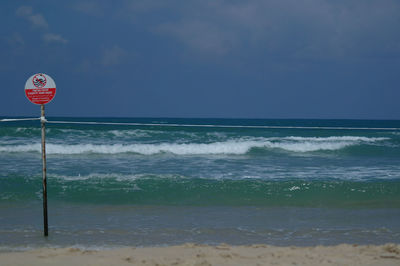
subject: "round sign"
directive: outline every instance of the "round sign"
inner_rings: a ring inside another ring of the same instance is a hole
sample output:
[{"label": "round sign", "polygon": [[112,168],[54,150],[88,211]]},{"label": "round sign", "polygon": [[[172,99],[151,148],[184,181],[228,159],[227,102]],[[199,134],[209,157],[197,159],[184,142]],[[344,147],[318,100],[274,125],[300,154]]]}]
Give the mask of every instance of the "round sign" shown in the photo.
[{"label": "round sign", "polygon": [[56,93],[56,86],[54,81],[51,77],[47,75],[42,73],[37,73],[39,74],[32,75],[27,81],[25,85],[25,95],[32,103],[41,105],[49,103],[54,97]]}]

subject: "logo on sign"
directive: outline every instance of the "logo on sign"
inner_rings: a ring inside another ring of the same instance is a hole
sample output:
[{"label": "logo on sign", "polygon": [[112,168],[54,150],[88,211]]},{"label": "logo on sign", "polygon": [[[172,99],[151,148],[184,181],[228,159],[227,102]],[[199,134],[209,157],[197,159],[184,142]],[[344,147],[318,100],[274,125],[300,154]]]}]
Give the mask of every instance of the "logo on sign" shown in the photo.
[{"label": "logo on sign", "polygon": [[41,88],[45,86],[47,82],[47,80],[45,76],[46,75],[41,74],[37,74],[33,77],[32,82],[33,80],[33,85],[38,88]]},{"label": "logo on sign", "polygon": [[26,81],[25,86],[25,95],[32,103],[41,105],[49,103],[54,97],[56,93],[56,85],[53,79],[49,75],[42,73],[37,74],[33,75]]}]

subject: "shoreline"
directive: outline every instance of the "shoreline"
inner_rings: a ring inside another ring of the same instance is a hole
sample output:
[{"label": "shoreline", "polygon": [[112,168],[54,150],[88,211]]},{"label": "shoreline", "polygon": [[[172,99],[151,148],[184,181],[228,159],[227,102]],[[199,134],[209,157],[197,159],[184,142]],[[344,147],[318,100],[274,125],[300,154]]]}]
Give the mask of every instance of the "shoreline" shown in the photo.
[{"label": "shoreline", "polygon": [[0,264],[4,266],[13,265],[107,265],[400,265],[400,244],[372,245],[359,245],[343,244],[332,246],[312,246],[308,247],[286,246],[275,246],[260,244],[237,246],[222,244],[214,246],[188,243],[183,245],[159,247],[129,247],[104,250],[94,250],[74,248],[43,248],[26,251],[17,251],[0,253]]}]

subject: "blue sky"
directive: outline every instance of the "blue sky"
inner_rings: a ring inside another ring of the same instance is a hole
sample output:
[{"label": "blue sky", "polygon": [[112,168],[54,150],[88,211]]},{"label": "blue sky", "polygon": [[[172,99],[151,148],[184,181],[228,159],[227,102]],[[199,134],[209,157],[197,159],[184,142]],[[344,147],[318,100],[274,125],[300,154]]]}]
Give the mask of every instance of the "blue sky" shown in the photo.
[{"label": "blue sky", "polygon": [[394,0],[366,1],[342,0],[333,1],[323,0],[228,1],[123,0],[117,1],[88,0],[70,1],[4,0],[0,4],[0,76],[2,83],[0,102],[0,116],[25,116],[38,115],[39,107],[29,103],[24,94],[24,84],[31,75],[42,72],[50,75],[57,83],[57,96],[46,107],[48,116],[113,116],[136,117],[216,117],[239,118],[319,118],[400,119],[400,1]]}]

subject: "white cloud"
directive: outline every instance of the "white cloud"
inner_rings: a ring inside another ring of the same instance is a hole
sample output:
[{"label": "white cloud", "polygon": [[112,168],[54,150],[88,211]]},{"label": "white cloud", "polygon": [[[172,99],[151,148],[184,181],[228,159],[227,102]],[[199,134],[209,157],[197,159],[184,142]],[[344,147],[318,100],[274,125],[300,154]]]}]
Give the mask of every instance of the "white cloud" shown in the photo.
[{"label": "white cloud", "polygon": [[29,6],[20,6],[16,11],[16,15],[25,19],[29,21],[34,27],[41,28],[48,28],[48,24],[46,20],[43,16],[43,15],[38,13],[38,14],[33,13],[33,8]]},{"label": "white cloud", "polygon": [[43,35],[43,40],[48,43],[53,42],[63,43],[64,44],[68,42],[68,40],[67,40],[60,35],[58,34],[47,33]]},{"label": "white cloud", "polygon": [[[36,13],[34,12],[32,7],[30,6],[20,6],[16,11],[16,15],[29,21],[35,29],[36,28],[41,29],[43,33],[42,36],[42,40],[47,43],[60,43],[65,44],[69,41],[63,37],[59,34],[49,33],[48,30],[49,25],[48,24],[46,20],[42,14]],[[14,40],[17,41],[17,39]]]},{"label": "white cloud", "polygon": [[32,15],[33,11],[32,7],[30,6],[23,6],[19,7],[16,11],[16,14],[19,16],[27,16]]},{"label": "white cloud", "polygon": [[127,55],[127,52],[123,49],[116,45],[115,44],[112,48],[106,49],[103,50],[102,60],[101,61],[102,65],[107,67],[110,66],[117,65],[123,62],[123,61]]},{"label": "white cloud", "polygon": [[48,28],[48,24],[44,17],[40,14],[30,15],[29,19],[32,23],[33,25],[37,27]]},{"label": "white cloud", "polygon": [[[327,59],[365,56],[370,54],[379,53],[383,47],[387,53],[399,54],[400,35],[398,35],[400,7],[400,2],[395,0],[379,1],[359,1],[355,0],[339,1],[317,0],[291,0],[269,1],[260,0],[244,1],[209,0],[199,1],[168,1],[168,5],[162,0],[146,1],[136,0],[126,7],[125,16],[130,18],[133,23],[147,28],[155,33],[171,37],[193,51],[201,54],[208,53],[212,55],[224,55],[239,53],[241,49],[258,50],[258,54],[262,53],[280,57],[304,59]],[[154,13],[165,15],[154,20]]]}]

